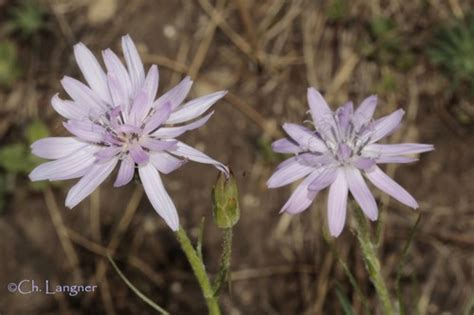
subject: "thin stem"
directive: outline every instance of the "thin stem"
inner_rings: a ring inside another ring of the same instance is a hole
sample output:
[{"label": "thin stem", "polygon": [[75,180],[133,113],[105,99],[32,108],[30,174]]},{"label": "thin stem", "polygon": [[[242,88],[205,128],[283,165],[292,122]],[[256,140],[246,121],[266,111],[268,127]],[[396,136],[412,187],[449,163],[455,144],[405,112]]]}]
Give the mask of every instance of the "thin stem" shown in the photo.
[{"label": "thin stem", "polygon": [[131,283],[121,271],[109,254],[107,257],[109,261],[117,273],[130,289],[141,299],[161,314],[165,315],[169,315],[169,313],[164,309],[155,303]]},{"label": "thin stem", "polygon": [[385,315],[394,315],[395,311],[386,285],[381,273],[380,263],[377,257],[374,244],[371,239],[366,220],[361,210],[357,207],[355,207],[354,211],[357,223],[357,237],[361,247],[367,271],[371,280],[375,287],[378,296],[382,303]]},{"label": "thin stem", "polygon": [[189,238],[184,229],[180,227],[176,234],[178,240],[184,252],[191,267],[200,286],[208,308],[209,315],[220,315],[221,313],[219,305],[210,281],[205,269],[203,262],[194,248]]}]

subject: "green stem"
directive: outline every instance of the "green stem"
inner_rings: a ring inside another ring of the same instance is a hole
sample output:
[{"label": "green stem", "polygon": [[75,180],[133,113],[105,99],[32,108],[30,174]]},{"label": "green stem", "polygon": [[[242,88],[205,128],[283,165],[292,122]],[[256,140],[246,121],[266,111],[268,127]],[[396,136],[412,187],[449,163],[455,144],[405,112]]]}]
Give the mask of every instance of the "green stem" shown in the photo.
[{"label": "green stem", "polygon": [[178,240],[184,252],[191,267],[200,286],[208,308],[209,315],[220,315],[221,313],[217,298],[214,293],[212,286],[205,269],[203,262],[194,248],[189,238],[184,229],[180,227],[176,234]]},{"label": "green stem", "polygon": [[214,293],[217,297],[223,284],[225,284],[229,279],[230,261],[231,257],[232,241],[232,228],[223,229],[222,251],[219,263],[219,271],[214,283]]},{"label": "green stem", "polygon": [[386,285],[381,272],[380,263],[377,257],[374,244],[371,239],[366,220],[361,210],[357,207],[355,207],[354,211],[358,227],[357,228],[357,237],[362,250],[363,256],[369,276],[376,290],[378,296],[382,303],[385,315],[394,315],[395,311]]}]

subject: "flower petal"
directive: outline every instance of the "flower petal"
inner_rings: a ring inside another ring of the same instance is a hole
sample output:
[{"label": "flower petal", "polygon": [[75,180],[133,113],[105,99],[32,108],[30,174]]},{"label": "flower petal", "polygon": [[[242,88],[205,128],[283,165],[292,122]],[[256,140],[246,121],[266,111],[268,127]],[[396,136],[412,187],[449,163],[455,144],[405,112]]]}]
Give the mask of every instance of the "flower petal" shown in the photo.
[{"label": "flower petal", "polygon": [[82,140],[88,141],[90,142],[99,143],[103,141],[106,131],[103,127],[96,124],[88,120],[70,120],[62,124],[68,131]]},{"label": "flower petal", "polygon": [[305,210],[310,206],[317,194],[317,191],[308,191],[308,185],[315,179],[315,175],[311,174],[302,181],[293,192],[290,197],[280,211],[280,213],[285,212],[292,214],[296,214],[301,212]]},{"label": "flower petal", "polygon": [[309,150],[315,152],[326,152],[327,148],[324,142],[315,135],[315,133],[304,127],[300,125],[288,123],[286,123],[282,126],[285,131],[292,139],[298,143],[303,150]]},{"label": "flower petal", "polygon": [[210,107],[220,99],[226,95],[227,91],[221,91],[206,95],[190,101],[179,107],[176,111],[171,114],[169,118],[166,122],[168,124],[173,124],[180,123],[194,119],[198,117],[208,110]]},{"label": "flower petal", "polygon": [[29,175],[30,180],[34,181],[45,180],[62,180],[80,177],[85,173],[96,160],[94,153],[98,151],[101,147],[90,145],[86,145],[85,147],[65,157],[52,161],[44,163],[36,167]]},{"label": "flower petal", "polygon": [[140,145],[136,144],[130,147],[130,151],[129,152],[131,157],[136,164],[141,165],[146,164],[149,160],[149,154],[145,151],[143,149]]},{"label": "flower petal", "polygon": [[52,107],[54,108],[56,112],[65,118],[70,119],[75,119],[80,120],[88,117],[91,110],[90,106],[77,104],[73,101],[67,100],[62,100],[56,93],[51,100]]},{"label": "flower petal", "polygon": [[177,231],[179,228],[179,218],[175,206],[164,187],[159,174],[153,165],[151,163],[139,167],[139,175],[146,193],[150,202],[159,215],[163,218],[168,225],[173,231]]},{"label": "flower petal", "polygon": [[378,210],[377,205],[375,199],[372,194],[365,182],[360,171],[358,169],[351,167],[346,167],[345,170],[347,182],[350,191],[354,198],[360,206],[363,211],[370,220],[375,221],[378,216]]},{"label": "flower petal", "polygon": [[300,179],[314,171],[314,168],[302,164],[297,161],[296,157],[293,157],[286,160],[279,165],[276,170],[268,180],[266,184],[268,188],[275,188],[284,186],[289,184],[295,181]]},{"label": "flower petal", "polygon": [[75,207],[76,205],[88,196],[108,177],[115,167],[117,163],[118,159],[115,158],[103,163],[94,163],[88,171],[69,191],[67,195],[65,203],[66,207],[71,208]]},{"label": "flower petal", "polygon": [[175,140],[168,140],[166,141],[152,138],[148,137],[143,137],[140,141],[140,145],[152,151],[160,151],[169,150],[173,149],[176,145],[177,141]]},{"label": "flower petal", "polygon": [[330,233],[334,238],[340,235],[344,227],[346,218],[348,189],[347,182],[345,176],[344,170],[340,168],[337,171],[336,179],[331,185],[329,190],[328,201],[328,224]]},{"label": "flower petal", "polygon": [[229,176],[229,171],[227,167],[222,163],[211,158],[205,154],[195,149],[188,145],[187,145],[182,142],[178,141],[176,147],[168,151],[171,153],[178,156],[197,162],[207,164],[211,164],[219,170]]},{"label": "flower petal", "polygon": [[335,136],[331,130],[336,130],[335,126],[335,122],[333,113],[325,100],[322,96],[315,88],[310,87],[307,92],[308,101],[312,118],[315,124],[316,129],[320,132],[323,137],[334,140]]},{"label": "flower petal", "polygon": [[95,153],[95,155],[97,159],[97,161],[101,162],[106,161],[119,154],[122,150],[122,148],[118,146],[108,146],[110,147],[105,147],[99,151]]},{"label": "flower petal", "polygon": [[98,113],[100,113],[107,110],[107,106],[91,89],[81,82],[73,78],[65,76],[61,81],[62,86],[71,98],[75,101],[78,106],[89,107],[91,108],[91,111],[94,110]]},{"label": "flower petal", "polygon": [[211,112],[205,116],[188,124],[182,125],[184,126],[170,127],[162,127],[152,134],[152,135],[157,137],[160,138],[174,138],[179,136],[186,132],[191,130],[196,129],[204,125],[214,113],[214,111]]},{"label": "flower petal", "polygon": [[115,181],[113,185],[115,187],[120,187],[125,185],[129,183],[133,178],[135,171],[135,164],[131,158],[132,157],[128,156],[123,159],[122,159],[118,173]]},{"label": "flower petal", "polygon": [[378,188],[394,198],[400,202],[414,209],[418,208],[418,204],[414,198],[402,187],[387,175],[379,168],[375,167],[372,171],[365,173],[368,179]]},{"label": "flower petal", "polygon": [[122,47],[128,70],[131,82],[132,88],[132,92],[131,97],[133,98],[140,90],[142,86],[145,79],[145,73],[142,61],[140,57],[136,47],[130,36],[128,35],[122,37]]},{"label": "flower petal", "polygon": [[313,191],[319,191],[324,189],[333,183],[336,178],[337,173],[336,171],[337,169],[333,167],[322,167],[314,172],[315,176],[308,186],[308,190]]},{"label": "flower petal", "polygon": [[158,68],[156,65],[152,65],[148,72],[148,73],[145,79],[143,90],[146,91],[147,95],[147,105],[150,109],[152,105],[157,93],[159,84],[159,75]]},{"label": "flower petal", "polygon": [[352,117],[354,111],[352,102],[347,102],[347,103],[340,107],[336,112],[337,121],[339,126],[339,130],[345,133],[347,130]]},{"label": "flower petal", "polygon": [[149,133],[153,131],[163,124],[169,117],[171,113],[171,103],[169,102],[163,106],[156,108],[151,116],[147,121],[144,128],[144,133]]},{"label": "flower petal", "polygon": [[182,160],[175,157],[168,153],[164,152],[155,152],[150,154],[150,161],[153,165],[159,172],[164,174],[168,174],[177,169],[183,165],[188,161],[186,160]]},{"label": "flower petal", "polygon": [[418,161],[418,158],[409,157],[401,156],[381,156],[374,161],[379,164],[390,163],[410,163]]},{"label": "flower petal", "polygon": [[375,122],[373,127],[374,129],[372,133],[367,133],[370,138],[370,143],[374,143],[395,131],[400,124],[405,112],[402,108],[390,114],[381,118],[376,121]]},{"label": "flower petal", "polygon": [[364,125],[368,124],[372,118],[377,105],[377,97],[376,95],[372,95],[363,100],[362,102],[355,111],[352,120],[356,130],[357,131]]},{"label": "flower petal", "polygon": [[164,94],[155,101],[153,105],[154,108],[159,108],[169,102],[170,102],[172,106],[172,110],[176,109],[184,100],[188,94],[192,86],[193,82],[189,76],[187,76],[177,85]]},{"label": "flower petal", "polygon": [[[106,49],[103,53],[103,57],[108,73],[113,73],[117,81],[117,83],[121,90],[123,90],[128,98],[130,98],[132,93],[132,86],[131,82],[130,77],[127,70],[123,64],[118,56],[110,49]],[[124,105],[129,105],[127,104],[121,104]]]},{"label": "flower petal", "polygon": [[376,162],[374,159],[363,157],[359,157],[354,160],[353,165],[360,169],[365,170],[369,170],[373,167],[375,166]]},{"label": "flower petal", "polygon": [[297,143],[292,140],[290,140],[287,138],[283,138],[277,140],[272,143],[272,149],[274,152],[281,153],[291,153],[295,154],[301,152],[302,150],[298,145]]},{"label": "flower petal", "polygon": [[31,145],[32,153],[37,156],[42,158],[49,159],[59,159],[67,156],[75,152],[88,145],[88,144],[78,140],[77,138],[71,137],[48,137],[36,141]]},{"label": "flower petal", "polygon": [[370,144],[363,148],[363,154],[369,156],[377,158],[389,156],[393,156],[410,154],[414,154],[426,152],[434,150],[434,146],[430,144],[406,143],[400,144]]},{"label": "flower petal", "polygon": [[79,67],[90,87],[102,100],[109,104],[112,102],[108,87],[107,80],[106,76],[102,68],[97,60],[92,53],[83,43],[79,43],[74,46],[74,53],[77,63]]}]

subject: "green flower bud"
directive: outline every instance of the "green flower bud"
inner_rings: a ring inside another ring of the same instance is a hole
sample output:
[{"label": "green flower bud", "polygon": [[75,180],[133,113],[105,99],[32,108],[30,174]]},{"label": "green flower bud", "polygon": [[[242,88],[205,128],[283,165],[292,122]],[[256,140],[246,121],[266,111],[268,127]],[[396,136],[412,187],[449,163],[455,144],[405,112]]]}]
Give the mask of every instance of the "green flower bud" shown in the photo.
[{"label": "green flower bud", "polygon": [[233,227],[238,221],[240,217],[240,213],[238,197],[238,190],[236,180],[231,172],[228,179],[223,173],[220,173],[212,192],[214,205],[213,206],[213,214],[216,225],[221,229],[228,229]]}]

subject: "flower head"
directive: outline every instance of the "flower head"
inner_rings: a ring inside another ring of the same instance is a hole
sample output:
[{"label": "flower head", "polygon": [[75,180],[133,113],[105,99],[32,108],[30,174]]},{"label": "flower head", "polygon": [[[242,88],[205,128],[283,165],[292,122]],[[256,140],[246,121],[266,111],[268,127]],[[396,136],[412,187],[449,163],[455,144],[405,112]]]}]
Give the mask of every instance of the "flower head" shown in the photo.
[{"label": "flower head", "polygon": [[376,220],[378,215],[377,204],[364,179],[363,174],[378,188],[402,203],[416,209],[418,205],[415,199],[403,188],[383,172],[377,165],[387,163],[407,163],[416,161],[417,159],[406,155],[425,152],[433,150],[433,145],[408,143],[398,144],[379,144],[375,142],[396,131],[405,112],[400,109],[387,116],[374,121],[372,117],[377,103],[377,96],[367,97],[355,111],[352,102],[348,102],[333,112],[319,92],[312,88],[308,88],[308,100],[315,129],[313,130],[300,125],[287,123],[282,126],[290,138],[277,139],[272,145],[274,152],[294,154],[294,156],[282,162],[266,184],[270,188],[280,187],[304,178],[280,211],[293,214],[301,212],[308,208],[316,196],[318,192],[329,186],[328,207],[328,224],[331,235],[338,236],[342,231],[345,223],[348,192],[350,192],[365,214],[371,220]]},{"label": "flower head", "polygon": [[213,165],[227,174],[227,167],[197,150],[175,139],[181,134],[204,125],[214,112],[201,117],[212,105],[227,93],[223,91],[206,95],[182,104],[193,83],[188,76],[176,86],[160,97],[156,99],[159,77],[157,65],[153,65],[145,76],[144,67],[137,50],[129,35],[122,37],[122,47],[126,63],[125,67],[117,55],[109,49],[102,52],[106,70],[105,72],[90,50],[81,43],[74,46],[74,52],[77,63],[88,85],[70,77],[64,77],[61,83],[72,100],[64,100],[55,95],[52,99],[52,107],[67,120],[63,126],[73,135],[69,137],[54,137],[42,139],[32,144],[32,153],[40,157],[53,160],[37,167],[30,174],[30,180],[61,180],[81,178],[69,191],[66,200],[66,206],[72,208],[94,191],[111,173],[118,164],[120,165],[114,186],[119,187],[129,183],[137,170],[146,193],[153,207],[173,230],[178,230],[179,220],[175,206],[165,189],[159,174],[167,174],[177,169],[189,160]]}]

